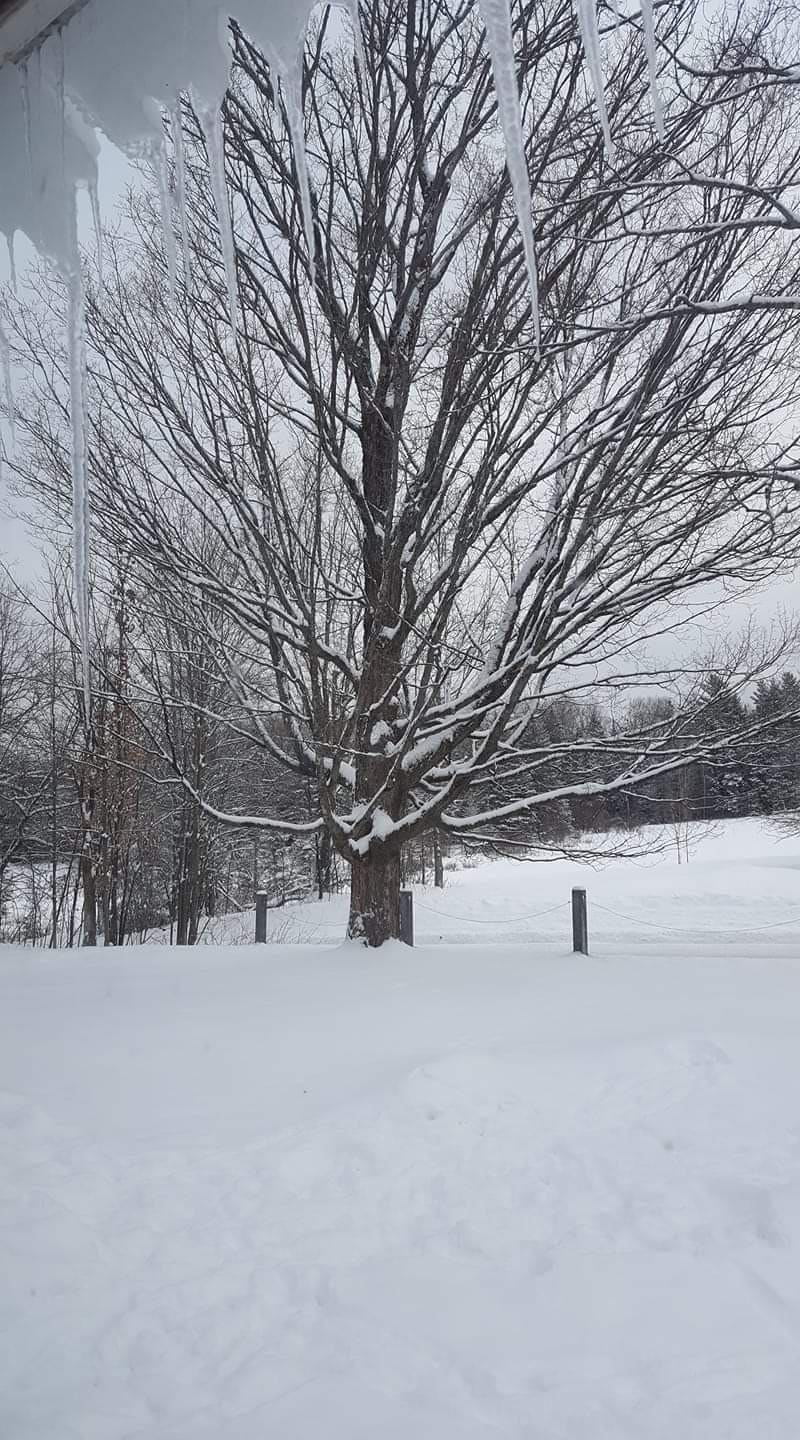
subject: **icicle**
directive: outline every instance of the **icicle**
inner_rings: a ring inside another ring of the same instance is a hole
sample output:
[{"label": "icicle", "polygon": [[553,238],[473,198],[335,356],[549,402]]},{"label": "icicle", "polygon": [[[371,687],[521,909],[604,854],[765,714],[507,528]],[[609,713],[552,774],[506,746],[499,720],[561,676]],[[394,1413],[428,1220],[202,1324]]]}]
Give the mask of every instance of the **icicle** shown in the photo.
[{"label": "icicle", "polygon": [[292,143],[300,193],[302,216],[309,259],[313,270],[315,257],[314,222],[307,162],[302,102],[302,56],[291,69],[283,71],[281,77],[287,121]]},{"label": "icicle", "polygon": [[66,109],[65,76],[66,63],[64,35],[63,29],[59,29],[57,33],[58,43],[58,61],[56,69],[56,91],[58,107],[60,118],[60,136],[62,163],[62,168],[66,168]]},{"label": "icicle", "polygon": [[43,101],[42,47],[37,45],[25,66],[26,74],[25,96],[29,109],[28,113],[32,123],[36,121],[41,112]]},{"label": "icicle", "polygon": [[657,81],[657,57],[653,0],[641,0],[641,11],[643,31],[648,68],[654,122],[658,138],[663,140],[665,136],[663,109]]},{"label": "icicle", "polygon": [[177,278],[177,256],[171,209],[171,198],[167,162],[166,145],[163,136],[152,155],[152,163],[158,186],[160,205],[162,230],[167,271],[168,287],[171,304],[174,310],[176,304]]},{"label": "icicle", "polygon": [[34,170],[33,159],[32,126],[29,75],[27,62],[23,62],[19,67],[21,98],[24,126],[26,157],[31,188],[33,191],[33,174]]},{"label": "icicle", "polygon": [[73,565],[75,596],[81,654],[86,725],[90,722],[91,707],[90,616],[89,585],[89,501],[86,458],[86,356],[85,309],[82,274],[77,250],[68,281],[69,308],[68,315],[68,333],[71,421],[72,435],[73,541]]},{"label": "icicle", "polygon": [[225,172],[224,147],[220,112],[214,108],[199,111],[199,117],[205,140],[208,158],[211,184],[217,214],[228,296],[229,313],[235,339],[238,334],[238,289],[234,242],[229,197]]},{"label": "icicle", "polygon": [[614,161],[614,146],[610,131],[604,93],[604,80],[600,40],[595,5],[597,0],[575,0],[580,32],[586,63],[589,73],[604,141],[609,158]]},{"label": "icicle", "polygon": [[93,181],[89,186],[89,195],[94,229],[98,275],[100,290],[104,288],[104,240],[97,182]]},{"label": "icicle", "polygon": [[367,68],[360,17],[359,0],[346,0],[346,8],[350,17],[353,34],[355,62],[363,82],[367,74]]},{"label": "icicle", "polygon": [[479,9],[485,28],[490,53],[499,114],[505,139],[506,163],[511,183],[523,245],[530,288],[536,350],[538,355],[541,343],[537,269],[529,175],[526,161],[514,53],[509,0],[478,0]]},{"label": "icicle", "polygon": [[173,143],[176,179],[176,195],[179,213],[184,284],[188,291],[191,284],[191,261],[186,193],[185,161],[181,112],[181,99],[177,97],[171,113],[171,127]]},{"label": "icicle", "polygon": [[13,233],[6,236],[7,243],[8,259],[11,285],[13,293],[17,295],[17,273],[15,255],[15,236]]},{"label": "icicle", "polygon": [[10,349],[8,339],[1,320],[0,322],[0,372],[2,376],[4,395],[4,407],[10,431],[12,454],[16,445],[15,418],[15,410],[12,383]]}]

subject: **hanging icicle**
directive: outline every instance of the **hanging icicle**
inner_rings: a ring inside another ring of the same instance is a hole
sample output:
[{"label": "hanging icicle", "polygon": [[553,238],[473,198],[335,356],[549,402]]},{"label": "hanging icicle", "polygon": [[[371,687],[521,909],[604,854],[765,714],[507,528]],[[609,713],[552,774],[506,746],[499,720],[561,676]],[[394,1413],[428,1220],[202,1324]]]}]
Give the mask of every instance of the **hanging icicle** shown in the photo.
[{"label": "hanging icicle", "polygon": [[313,272],[315,257],[314,220],[307,160],[302,100],[302,54],[293,67],[281,72],[281,87],[283,91],[285,111],[292,145],[300,195],[302,219],[309,259]]},{"label": "hanging icicle", "polygon": [[648,66],[649,81],[655,129],[660,140],[664,139],[665,134],[663,110],[658,84],[657,69],[657,54],[655,30],[655,17],[653,0],[642,0],[641,11],[644,40]]},{"label": "hanging icicle", "polygon": [[89,572],[90,515],[86,447],[86,368],[85,300],[80,260],[76,248],[75,261],[68,279],[68,335],[70,402],[72,437],[73,559],[74,590],[81,654],[82,676],[86,727],[91,724],[91,646]]},{"label": "hanging icicle", "polygon": [[[0,319],[0,375],[3,385],[3,406],[8,424],[11,442],[11,450],[13,455],[16,446],[15,411],[12,383],[10,348],[6,332]],[[0,461],[3,454],[0,448]],[[0,463],[0,474],[3,468]]]},{"label": "hanging icicle", "polygon": [[349,13],[353,35],[355,62],[363,82],[367,74],[367,69],[360,15],[359,0],[346,0],[346,8]]},{"label": "hanging icicle", "polygon": [[168,163],[165,141],[163,137],[155,146],[151,158],[152,167],[156,179],[159,197],[162,233],[167,270],[167,279],[170,304],[175,310],[177,301],[177,255],[172,213],[171,193],[169,184]]},{"label": "hanging icicle", "polygon": [[[595,0],[575,0],[576,10],[583,47],[604,140],[609,157],[614,160],[614,149],[605,102],[603,68],[599,30]],[[654,0],[641,0],[641,18],[655,128],[659,138],[664,139],[664,125],[663,108],[658,87]],[[617,28],[621,22],[619,0],[611,0]]]},{"label": "hanging icicle", "polygon": [[610,130],[605,99],[603,66],[596,9],[596,0],[575,0],[578,22],[586,63],[590,78],[601,129],[606,149],[610,160],[614,161],[614,146]]},{"label": "hanging icicle", "polygon": [[104,287],[104,240],[98,188],[97,184],[93,182],[89,186],[89,194],[94,230],[98,279],[101,292]]},{"label": "hanging icicle", "polygon": [[485,28],[490,54],[499,115],[505,140],[506,163],[512,187],[529,280],[536,350],[539,355],[541,343],[537,268],[530,185],[524,142],[514,51],[509,0],[478,0],[479,9]]},{"label": "hanging icicle", "polygon": [[18,293],[18,284],[15,253],[15,235],[11,234],[6,237],[10,280],[12,290],[15,295]]},{"label": "hanging icicle", "polygon": [[57,54],[56,69],[56,91],[60,124],[60,141],[62,164],[66,167],[66,98],[65,79],[66,61],[63,29],[58,29],[56,37]]},{"label": "hanging icicle", "polygon": [[225,169],[224,144],[220,111],[207,109],[199,111],[199,118],[206,144],[211,184],[217,215],[226,282],[230,321],[235,339],[238,335],[238,289],[232,221]]},{"label": "hanging icicle", "polygon": [[176,197],[178,208],[181,240],[184,286],[188,291],[191,285],[191,261],[186,190],[186,176],[184,146],[180,95],[175,100],[171,113],[171,124],[176,180]]},{"label": "hanging icicle", "polygon": [[31,106],[30,93],[29,75],[27,62],[22,62],[18,68],[20,83],[20,91],[23,114],[26,159],[31,186],[33,186],[33,152]]}]

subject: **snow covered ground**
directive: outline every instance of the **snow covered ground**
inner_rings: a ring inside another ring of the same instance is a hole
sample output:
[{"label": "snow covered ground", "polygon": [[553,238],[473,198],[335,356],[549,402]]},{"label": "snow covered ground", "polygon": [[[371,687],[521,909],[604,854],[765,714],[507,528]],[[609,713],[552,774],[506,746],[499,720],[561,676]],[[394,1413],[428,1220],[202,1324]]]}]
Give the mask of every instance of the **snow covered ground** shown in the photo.
[{"label": "snow covered ground", "polygon": [[[17,1440],[621,1440],[795,1440],[800,1403],[800,841],[779,843],[748,821],[707,838],[687,866],[670,857],[594,871],[498,864],[461,872],[431,905],[487,921],[481,943],[446,943],[444,918],[430,921],[438,943],[371,954],[350,946],[214,947],[179,952],[158,946],[83,954],[0,949],[0,1437]],[[569,953],[566,900],[576,877],[587,883],[594,947],[589,959]],[[564,900],[565,908],[530,928],[552,940],[495,943],[495,923]],[[645,928],[645,922],[741,932],[712,942]]]}]

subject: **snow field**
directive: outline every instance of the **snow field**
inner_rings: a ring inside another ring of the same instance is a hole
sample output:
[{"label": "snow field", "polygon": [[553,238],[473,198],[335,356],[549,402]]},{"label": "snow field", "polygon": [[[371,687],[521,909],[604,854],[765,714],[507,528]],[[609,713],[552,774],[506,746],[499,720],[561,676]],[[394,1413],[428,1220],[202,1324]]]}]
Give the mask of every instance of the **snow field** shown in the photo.
[{"label": "snow field", "polygon": [[[676,1440],[789,1440],[798,1432],[800,1319],[800,940],[675,944],[653,936],[644,942],[603,940],[589,959],[570,955],[568,943],[392,946],[377,955],[349,946],[210,947],[176,953],[157,946],[84,954],[0,949],[0,1217],[4,1255],[0,1288],[0,1434],[6,1440],[408,1440]],[[619,867],[646,879],[631,914],[655,914],[680,889],[686,915],[748,904],[750,922],[788,902],[800,843],[777,845],[750,823],[739,822],[706,841],[706,859]],[[500,864],[463,872],[444,894],[484,913],[499,900],[517,914],[525,868]],[[614,888],[612,869],[592,873],[590,889]]]}]

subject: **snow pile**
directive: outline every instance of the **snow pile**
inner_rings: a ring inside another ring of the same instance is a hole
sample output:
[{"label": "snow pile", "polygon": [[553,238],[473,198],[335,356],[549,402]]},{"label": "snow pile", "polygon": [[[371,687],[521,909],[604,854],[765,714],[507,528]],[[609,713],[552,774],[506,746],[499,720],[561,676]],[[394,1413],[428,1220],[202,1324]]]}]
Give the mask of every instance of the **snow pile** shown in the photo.
[{"label": "snow pile", "polygon": [[[747,1440],[794,1435],[800,1399],[800,1147],[798,1143],[800,943],[756,955],[744,941],[723,950],[648,947],[583,959],[558,946],[482,946],[387,950],[258,948],[44,954],[0,949],[0,1216],[4,1272],[0,1293],[0,1435],[25,1440],[264,1440],[264,1436],[420,1440],[552,1440]],[[750,895],[752,916],[770,905],[777,866],[746,864],[722,837],[715,885]],[[710,870],[690,862],[697,903],[705,902]]]}]

